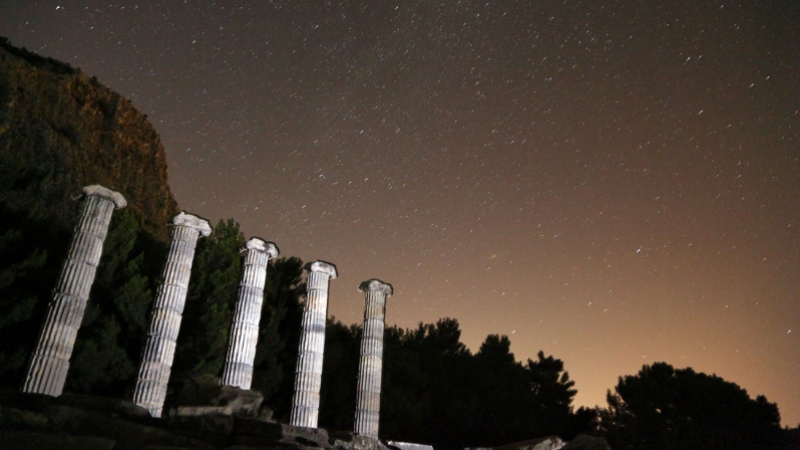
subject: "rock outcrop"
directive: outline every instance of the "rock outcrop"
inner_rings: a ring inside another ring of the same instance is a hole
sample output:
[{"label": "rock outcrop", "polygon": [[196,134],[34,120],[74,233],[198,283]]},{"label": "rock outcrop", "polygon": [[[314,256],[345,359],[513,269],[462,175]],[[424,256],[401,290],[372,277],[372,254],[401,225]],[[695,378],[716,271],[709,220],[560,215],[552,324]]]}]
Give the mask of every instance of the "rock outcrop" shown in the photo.
[{"label": "rock outcrop", "polygon": [[551,436],[550,437],[546,437],[512,443],[497,447],[485,448],[478,448],[464,449],[467,450],[560,450],[565,444],[558,436]]},{"label": "rock outcrop", "polygon": [[140,219],[144,230],[163,242],[167,241],[167,222],[179,210],[167,184],[167,169],[165,152],[157,133],[144,115],[135,109],[129,101],[80,71],[60,62],[11,46],[6,39],[0,37],[0,189],[3,193],[0,203],[11,211],[24,210],[33,217],[67,223],[74,206],[72,200],[85,185],[99,184],[120,192]]},{"label": "rock outcrop", "polygon": [[0,448],[12,450],[65,449],[153,450],[158,448],[189,449],[262,450],[266,449],[389,450],[379,441],[346,433],[330,437],[326,430],[291,426],[272,422],[264,418],[252,418],[229,415],[169,416],[163,419],[151,418],[145,409],[126,401],[95,397],[66,394],[57,398],[36,394],[26,394],[13,391],[1,391],[0,396]]},{"label": "rock outcrop", "polygon": [[607,441],[603,438],[582,434],[570,441],[566,442],[557,436],[553,436],[518,442],[513,443],[491,448],[472,448],[464,450],[612,450]]}]

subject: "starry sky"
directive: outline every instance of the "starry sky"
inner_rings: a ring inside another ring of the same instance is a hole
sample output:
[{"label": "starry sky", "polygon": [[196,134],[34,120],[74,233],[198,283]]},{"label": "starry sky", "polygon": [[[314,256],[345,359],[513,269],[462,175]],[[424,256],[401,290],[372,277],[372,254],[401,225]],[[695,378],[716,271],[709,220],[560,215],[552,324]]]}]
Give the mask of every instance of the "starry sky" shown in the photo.
[{"label": "starry sky", "polygon": [[475,352],[488,334],[508,334],[517,360],[533,359],[539,350],[563,360],[578,390],[576,405],[605,405],[605,393],[623,376],[657,361],[715,374],[778,403],[785,426],[800,424],[800,8],[792,1],[696,1],[692,2],[420,0],[330,1],[34,1],[0,1],[0,33],[16,45],[70,63],[131,100],[151,120],[166,147],[171,188],[182,209],[211,219],[236,218],[246,235],[275,241],[284,255],[336,263],[340,276],[331,283],[329,314],[346,323],[360,323],[364,310],[358,283],[374,277],[393,284],[396,293],[388,302],[387,323],[407,327],[451,316],[461,323],[463,341]]}]

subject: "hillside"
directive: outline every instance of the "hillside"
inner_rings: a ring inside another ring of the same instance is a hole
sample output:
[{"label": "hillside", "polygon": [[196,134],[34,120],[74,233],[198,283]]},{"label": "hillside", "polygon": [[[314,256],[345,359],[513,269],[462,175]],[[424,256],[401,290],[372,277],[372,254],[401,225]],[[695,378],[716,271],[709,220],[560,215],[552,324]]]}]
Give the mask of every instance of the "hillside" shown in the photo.
[{"label": "hillside", "polygon": [[0,293],[0,340],[6,343],[0,350],[0,385],[18,386],[66,253],[81,205],[81,187],[96,184],[121,192],[129,206],[114,213],[103,256],[73,356],[68,385],[77,390],[97,389],[105,393],[123,393],[138,361],[146,318],[168,239],[167,222],[179,209],[168,187],[165,151],[153,126],[126,99],[69,65],[13,47],[6,39],[0,37]]},{"label": "hillside", "polygon": [[25,211],[28,218],[66,223],[75,202],[71,201],[84,185],[99,184],[122,193],[128,201],[129,208],[137,215],[143,229],[164,243],[167,239],[167,222],[178,208],[168,186],[165,152],[157,133],[144,115],[135,109],[129,101],[80,71],[60,62],[13,47],[6,39],[0,37],[0,193],[0,205],[12,211]]}]

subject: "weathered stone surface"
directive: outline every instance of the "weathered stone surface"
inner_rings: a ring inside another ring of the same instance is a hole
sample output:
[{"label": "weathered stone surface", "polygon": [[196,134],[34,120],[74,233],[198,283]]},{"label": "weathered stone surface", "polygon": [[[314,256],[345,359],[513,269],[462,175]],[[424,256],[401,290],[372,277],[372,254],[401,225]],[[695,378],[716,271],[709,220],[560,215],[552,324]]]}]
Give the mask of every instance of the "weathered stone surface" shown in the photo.
[{"label": "weathered stone surface", "polygon": [[120,194],[98,185],[84,187],[83,192],[86,197],[83,210],[75,229],[68,253],[48,307],[36,348],[32,356],[22,391],[57,396],[61,395],[69,367],[69,363],[99,262],[113,211],[126,205],[124,197]]},{"label": "weathered stone surface", "polygon": [[179,394],[177,400],[178,406],[171,415],[184,416],[200,416],[229,415],[248,417],[258,417],[263,397],[258,391],[245,390],[231,386],[220,386],[220,378],[209,376],[192,377]]},{"label": "weathered stone surface", "polygon": [[353,433],[337,432],[332,437],[332,444],[335,449],[344,450],[388,450],[390,449],[376,438],[365,435],[358,435]]},{"label": "weathered stone surface", "polygon": [[388,441],[387,444],[389,448],[393,448],[399,450],[434,450],[432,446],[430,445],[392,441]]},{"label": "weathered stone surface", "polygon": [[[549,437],[540,438],[507,444],[497,447],[490,448],[493,450],[560,450],[565,444],[558,436],[551,436]],[[472,450],[490,450],[487,448],[473,448]]]},{"label": "weathered stone surface", "polygon": [[117,192],[111,190],[100,185],[94,185],[84,187],[82,191],[87,197],[92,196],[100,196],[114,203],[117,208],[123,208],[127,206],[127,202],[123,195]]},{"label": "weathered stone surface", "polygon": [[221,386],[218,395],[211,399],[211,404],[225,406],[232,410],[232,414],[238,416],[257,417],[259,414],[260,407],[264,397],[259,393],[255,391],[241,389],[229,386]]},{"label": "weathered stone surface", "polygon": [[229,416],[233,416],[231,408],[224,406],[179,406],[171,411],[169,415],[173,417],[200,417]]},{"label": "weathered stone surface", "polygon": [[211,233],[212,229],[208,221],[197,216],[181,212],[172,219],[173,225],[187,227],[195,230],[204,237],[208,237]]},{"label": "weathered stone surface", "polygon": [[[231,416],[169,417],[162,419],[138,416],[122,416],[116,412],[115,400],[104,401],[84,396],[76,396],[68,401],[73,404],[91,408],[87,410],[58,403],[61,399],[42,395],[0,390],[0,438],[10,436],[6,442],[16,445],[21,435],[26,440],[22,443],[43,442],[42,448],[63,448],[58,443],[63,442],[70,443],[72,437],[85,437],[93,439],[73,441],[85,444],[84,448],[112,448],[116,450],[201,449],[256,450],[278,449],[282,450],[333,449],[327,432],[322,429],[299,427],[269,422],[260,419]],[[387,450],[382,445],[365,437],[354,437],[352,433],[339,433],[337,438],[341,441],[338,448],[345,450]],[[47,435],[57,435],[58,441],[49,441]],[[29,444],[21,448],[38,448]],[[0,445],[0,448],[20,448]],[[106,446],[94,447],[98,443]]]},{"label": "weathered stone surface", "polygon": [[318,428],[300,427],[289,425],[281,424],[281,427],[283,435],[281,442],[296,443],[307,446],[311,446],[323,448],[330,448],[329,437],[326,430]]},{"label": "weathered stone surface", "polygon": [[173,218],[172,238],[168,256],[163,272],[153,309],[146,342],[133,396],[133,402],[147,409],[153,417],[161,417],[180,327],[197,241],[200,235],[207,236],[212,232],[208,221],[182,212]]},{"label": "weathered stone surface", "polygon": [[382,374],[383,338],[385,326],[385,315],[386,299],[393,294],[393,286],[376,279],[371,279],[361,283],[359,290],[365,293],[365,308],[362,338],[360,350],[360,361],[357,385],[357,401],[354,424],[354,432],[359,435],[368,436],[377,440],[379,428],[380,405]]},{"label": "weathered stone surface", "polygon": [[308,273],[306,299],[302,318],[301,331],[291,412],[290,425],[298,427],[317,428],[318,419],[325,336],[325,330],[328,300],[329,281],[337,276],[336,267],[332,264],[322,261],[306,264],[306,269]]},{"label": "weathered stone surface", "polygon": [[570,441],[560,450],[612,450],[608,443],[604,438],[591,436],[582,434]]},{"label": "weathered stone surface", "polygon": [[[473,448],[468,450],[571,450],[612,450],[607,441],[603,438],[581,434],[573,440],[568,442],[564,442],[558,437],[554,436],[518,442],[492,448]],[[397,443],[389,442],[390,447],[396,447],[401,450],[422,450],[421,448],[409,447],[402,447]]]},{"label": "weathered stone surface", "polygon": [[285,444],[296,444],[308,447],[330,448],[328,433],[325,429],[302,427],[298,427],[285,424],[280,424],[256,419],[242,418],[237,418],[236,423],[235,433],[240,436],[235,440],[240,441],[252,441],[253,438],[273,441]]},{"label": "weathered stone surface", "polygon": [[279,253],[277,246],[273,243],[257,238],[251,238],[240,251],[244,254],[244,266],[234,313],[221,384],[229,386],[234,386],[243,389],[250,389],[252,382],[253,366],[256,350],[263,299],[263,293],[266,279],[268,259],[275,258]]}]

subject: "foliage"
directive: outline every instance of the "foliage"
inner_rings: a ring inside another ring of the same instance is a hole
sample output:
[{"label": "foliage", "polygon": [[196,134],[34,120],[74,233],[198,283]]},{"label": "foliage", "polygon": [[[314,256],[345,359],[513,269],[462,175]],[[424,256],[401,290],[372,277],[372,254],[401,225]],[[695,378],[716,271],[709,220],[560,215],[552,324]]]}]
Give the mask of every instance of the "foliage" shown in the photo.
[{"label": "foliage", "polygon": [[533,403],[540,408],[536,413],[539,428],[543,435],[565,435],[572,419],[572,401],[577,392],[573,387],[575,383],[569,379],[569,374],[565,371],[563,362],[550,356],[545,357],[543,352],[539,351],[537,355],[538,361],[527,360],[529,379],[532,393],[534,398]]},{"label": "foliage", "polygon": [[[516,362],[507,336],[489,335],[476,355],[472,355],[460,339],[461,332],[457,320],[446,318],[431,324],[421,324],[415,329],[386,328],[384,336],[384,358],[380,423],[380,434],[383,439],[427,443],[439,448],[462,448],[466,446],[494,446],[545,435],[555,427],[543,415],[565,411],[564,421],[570,421],[572,397],[576,394],[561,361],[540,353],[540,360],[524,365]],[[326,332],[326,347],[321,398],[320,425],[333,429],[352,429],[355,406],[357,372],[361,329],[357,326],[347,326],[335,321],[329,321]],[[558,423],[559,429],[566,429],[570,423]]]},{"label": "foliage", "polygon": [[78,195],[82,186],[99,184],[120,192],[127,200],[144,230],[162,242],[167,242],[167,221],[178,209],[167,184],[166,156],[158,136],[150,123],[126,99],[65,64],[14,47],[0,38],[0,194],[0,202],[13,211],[22,212],[28,217],[69,228],[74,208],[71,199]]},{"label": "foliage", "polygon": [[35,345],[47,303],[59,272],[61,261],[67,250],[69,231],[63,227],[51,226],[43,221],[32,219],[26,214],[10,210],[0,202],[0,290],[3,294],[0,298],[0,339],[4,344],[0,349],[0,384],[7,386],[20,387],[27,361]]},{"label": "foliage", "polygon": [[276,418],[285,419],[289,417],[293,391],[294,373],[298,351],[302,310],[301,296],[305,291],[305,284],[303,280],[303,263],[298,257],[277,258],[268,269],[262,313],[259,329],[259,339],[257,344],[252,388],[261,392],[265,397],[264,403],[274,411]]},{"label": "foliage", "polygon": [[81,187],[98,183],[121,192],[130,206],[114,213],[102,259],[76,344],[66,390],[121,396],[140,357],[144,324],[154,282],[162,264],[167,220],[178,209],[166,183],[165,152],[152,126],[125,99],[63,63],[14,47],[4,38],[0,40],[0,262],[0,341],[0,384],[19,388],[65,257],[82,204],[79,200]]},{"label": "foliage", "polygon": [[360,326],[343,324],[332,317],[327,321],[323,368],[323,374],[328,374],[332,376],[323,376],[321,391],[319,421],[334,430],[352,430],[354,426],[357,384],[362,330]]},{"label": "foliage", "polygon": [[238,224],[232,219],[218,221],[209,237],[199,238],[194,258],[191,276],[172,368],[171,388],[179,389],[188,378],[205,375],[220,376],[224,363],[233,310],[236,302],[243,261],[240,251],[245,241]]},{"label": "foliage", "polygon": [[151,304],[158,274],[158,266],[145,261],[163,260],[166,248],[143,231],[135,214],[131,210],[121,209],[114,213],[104,245],[104,249],[74,349],[65,389],[69,391],[115,396],[124,396],[129,392],[133,384],[146,336],[147,312]]},{"label": "foliage", "polygon": [[[496,445],[556,434],[568,439],[587,431],[605,436],[616,449],[718,448],[743,449],[779,448],[798,436],[797,430],[780,431],[778,408],[761,396],[753,400],[738,385],[688,369],[675,369],[663,362],[644,367],[637,375],[621,377],[614,393],[608,395],[609,409],[601,410],[571,407],[576,392],[562,361],[539,351],[537,358],[522,364],[516,361],[507,336],[489,335],[474,356],[460,340],[461,330],[456,319],[443,319],[411,329],[387,327],[384,337],[384,363],[380,430],[382,439],[428,443],[443,449]],[[73,357],[66,390],[129,398],[134,381],[149,318],[148,311],[167,249],[141,228],[137,213],[126,209],[115,212]],[[18,386],[69,239],[69,229],[49,226],[24,214],[7,211],[0,236],[0,258],[7,262],[0,270],[0,286],[7,295],[0,299],[0,334],[9,344],[0,349],[0,377],[5,385]],[[170,389],[174,392],[194,376],[220,375],[243,262],[238,250],[245,241],[237,223],[230,219],[217,224],[211,237],[199,240]],[[272,260],[268,271],[255,365],[253,388],[264,393],[266,406],[273,409],[278,420],[289,421],[304,291],[302,261],[295,257]],[[353,429],[361,327],[330,320],[327,324],[319,425],[331,429]]]},{"label": "foliage", "polygon": [[695,372],[691,368],[676,369],[663,361],[650,366],[644,365],[637,375],[620,377],[614,393],[608,392],[608,410],[601,412],[602,430],[614,449],[632,449],[655,450],[679,448],[716,449],[760,449],[775,448],[781,436],[779,411],[776,405],[759,396],[753,401],[744,389],[719,377]]}]

